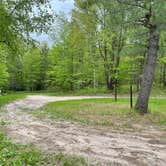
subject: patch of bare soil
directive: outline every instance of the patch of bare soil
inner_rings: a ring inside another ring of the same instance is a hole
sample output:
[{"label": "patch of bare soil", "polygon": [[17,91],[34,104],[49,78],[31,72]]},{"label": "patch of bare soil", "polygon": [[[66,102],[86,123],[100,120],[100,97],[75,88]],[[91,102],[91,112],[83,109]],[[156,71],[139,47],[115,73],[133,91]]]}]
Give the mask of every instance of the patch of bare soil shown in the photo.
[{"label": "patch of bare soil", "polygon": [[89,162],[100,161],[103,166],[110,162],[112,165],[135,166],[166,166],[166,131],[158,130],[156,128],[152,127],[147,128],[140,132],[138,131],[124,131],[114,130],[110,128],[106,127],[101,128],[97,127],[90,127],[68,122],[56,122],[49,119],[41,120],[34,117],[20,110],[29,109],[34,110],[40,107],[49,102],[67,100],[89,98],[93,97],[58,97],[36,96],[29,96],[25,99],[19,100],[6,105],[4,109],[8,111],[1,114],[2,118],[10,122],[10,123],[5,125],[6,131],[11,138],[15,141],[19,143],[26,144],[32,144],[43,151],[46,151],[50,153],[58,152],[62,152],[67,154],[78,155],[82,155],[87,158]]}]

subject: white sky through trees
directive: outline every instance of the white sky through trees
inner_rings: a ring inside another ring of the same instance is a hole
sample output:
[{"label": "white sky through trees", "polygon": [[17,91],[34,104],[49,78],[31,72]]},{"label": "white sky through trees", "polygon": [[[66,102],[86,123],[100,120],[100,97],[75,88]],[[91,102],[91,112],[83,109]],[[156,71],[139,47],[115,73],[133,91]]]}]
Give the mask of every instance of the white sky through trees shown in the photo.
[{"label": "white sky through trees", "polygon": [[[70,13],[71,11],[74,7],[74,0],[51,0],[51,4],[52,10],[58,14],[63,13],[70,19]],[[44,42],[48,42],[48,44],[50,47],[53,43],[53,42],[48,35],[44,34],[41,35],[33,34],[32,37],[41,43]]]}]

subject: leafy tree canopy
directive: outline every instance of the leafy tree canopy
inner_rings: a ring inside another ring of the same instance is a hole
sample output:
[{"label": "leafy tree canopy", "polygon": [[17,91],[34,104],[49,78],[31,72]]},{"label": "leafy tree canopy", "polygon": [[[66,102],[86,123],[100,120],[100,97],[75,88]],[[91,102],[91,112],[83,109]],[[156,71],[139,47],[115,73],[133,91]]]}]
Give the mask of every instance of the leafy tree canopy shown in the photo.
[{"label": "leafy tree canopy", "polygon": [[49,0],[19,0],[11,1],[7,0],[3,0],[1,1],[0,2],[0,43],[2,43],[6,45],[10,48],[15,48],[17,43],[20,39],[24,41],[29,41],[31,40],[30,35],[30,33],[37,32],[41,33],[41,32],[45,31],[46,32],[47,31],[50,24],[53,20],[53,16],[52,16],[50,7]]}]

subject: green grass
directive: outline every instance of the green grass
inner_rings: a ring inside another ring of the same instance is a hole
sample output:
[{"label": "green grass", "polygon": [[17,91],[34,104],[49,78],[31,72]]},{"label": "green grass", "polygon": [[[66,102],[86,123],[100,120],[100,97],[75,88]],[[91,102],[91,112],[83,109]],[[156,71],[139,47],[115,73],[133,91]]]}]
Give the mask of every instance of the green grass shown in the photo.
[{"label": "green grass", "polygon": [[3,166],[17,166],[30,165],[34,165],[40,161],[41,159],[41,154],[37,151],[31,148],[24,146],[13,144],[1,131],[0,136],[0,165]]},{"label": "green grass", "polygon": [[5,135],[0,132],[0,166],[55,166],[53,165],[62,166],[87,166],[86,160],[84,158],[77,156],[73,156],[65,155],[61,153],[59,153],[47,156],[46,154],[42,154],[42,153],[35,149],[30,146],[25,146],[17,144],[13,144]]},{"label": "green grass", "polygon": [[62,153],[58,153],[56,154],[48,155],[48,156],[43,159],[43,160],[38,163],[38,165],[43,166],[88,166],[87,162],[83,157],[68,155],[66,155]]},{"label": "green grass", "polygon": [[53,102],[34,112],[35,115],[40,117],[44,117],[47,115],[52,118],[54,119],[61,120],[66,120],[74,122],[78,122],[82,124],[89,125],[97,125],[106,126],[123,127],[132,128],[134,123],[135,124],[152,124],[165,126],[166,124],[166,99],[151,99],[149,105],[150,111],[151,112],[146,115],[141,115],[138,113],[134,111],[129,108],[129,99],[124,98],[118,99],[118,102],[114,102],[114,99],[106,98],[102,99],[91,99],[75,100],[69,101]]},{"label": "green grass", "polygon": [[7,95],[1,96],[0,97],[0,107],[1,107],[6,104],[13,101],[14,100],[24,98],[26,95],[26,93],[12,93]]}]

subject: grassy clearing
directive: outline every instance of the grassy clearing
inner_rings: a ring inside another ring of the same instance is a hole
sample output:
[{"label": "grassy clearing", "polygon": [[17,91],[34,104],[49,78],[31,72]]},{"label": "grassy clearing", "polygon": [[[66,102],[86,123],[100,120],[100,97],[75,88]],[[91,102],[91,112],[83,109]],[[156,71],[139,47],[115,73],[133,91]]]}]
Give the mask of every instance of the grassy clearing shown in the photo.
[{"label": "grassy clearing", "polygon": [[43,117],[47,115],[52,118],[60,120],[67,120],[77,122],[79,122],[86,125],[99,125],[106,126],[123,127],[132,128],[134,124],[154,124],[164,126],[166,126],[166,99],[152,99],[151,98],[149,108],[150,106],[150,113],[146,115],[141,115],[138,113],[134,111],[129,108],[129,99],[124,98],[119,99],[118,102],[114,102],[114,99],[106,98],[102,99],[86,99],[80,100],[66,101],[56,102],[50,103],[37,111],[34,113],[36,116]]}]

